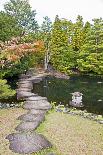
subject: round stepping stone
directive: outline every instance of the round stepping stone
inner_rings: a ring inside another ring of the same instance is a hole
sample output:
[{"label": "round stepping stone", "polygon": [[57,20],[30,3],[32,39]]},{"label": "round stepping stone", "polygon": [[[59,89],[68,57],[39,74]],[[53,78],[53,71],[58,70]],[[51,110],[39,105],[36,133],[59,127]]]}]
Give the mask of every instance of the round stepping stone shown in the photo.
[{"label": "round stepping stone", "polygon": [[31,121],[29,122],[33,121],[32,122],[36,121],[40,122],[44,121],[45,117],[45,115],[43,114],[37,115],[29,114],[25,114],[18,117],[19,120],[28,121],[28,122]]},{"label": "round stepping stone", "polygon": [[34,130],[39,126],[41,122],[22,122],[22,123],[18,125],[15,129],[17,131],[25,132],[29,131],[33,131]]},{"label": "round stepping stone", "polygon": [[34,101],[43,100],[47,100],[47,98],[45,97],[37,96],[35,97],[29,97],[28,96],[27,101]]},{"label": "round stepping stone", "polygon": [[30,101],[32,102],[26,102],[23,107],[25,109],[34,109],[43,110],[47,110],[51,109],[51,107],[50,103],[46,101],[44,103],[43,101],[39,102],[40,101],[33,103],[35,102]]},{"label": "round stepping stone", "polygon": [[31,111],[30,109],[28,113],[36,115],[44,114],[48,111],[46,110],[39,110],[31,109]]},{"label": "round stepping stone", "polygon": [[9,147],[13,152],[23,154],[34,153],[47,148],[52,147],[52,145],[43,135],[35,133],[36,132],[32,132],[28,133],[30,132],[26,133],[24,132],[22,133],[14,133],[7,136],[6,139],[8,139],[10,142],[10,147]]}]

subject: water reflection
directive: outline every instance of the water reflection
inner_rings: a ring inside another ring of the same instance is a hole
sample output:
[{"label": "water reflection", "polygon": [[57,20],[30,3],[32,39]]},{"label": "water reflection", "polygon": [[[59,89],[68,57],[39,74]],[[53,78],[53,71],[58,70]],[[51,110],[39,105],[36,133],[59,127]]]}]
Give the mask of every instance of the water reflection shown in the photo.
[{"label": "water reflection", "polygon": [[[103,114],[103,78],[86,76],[74,76],[72,77],[68,80],[58,79],[54,77],[49,77],[51,76],[44,78],[40,83],[36,84],[34,84],[34,89],[32,90],[36,93],[37,93],[42,96],[46,96],[50,102],[51,101],[56,102],[58,106],[60,103],[60,102],[65,105],[71,106],[70,105],[70,101],[73,103],[75,100],[72,93],[78,92],[82,93],[80,97],[76,99],[78,104],[80,108],[85,109],[89,112],[95,113],[98,114]],[[99,80],[99,85],[98,83]]]}]

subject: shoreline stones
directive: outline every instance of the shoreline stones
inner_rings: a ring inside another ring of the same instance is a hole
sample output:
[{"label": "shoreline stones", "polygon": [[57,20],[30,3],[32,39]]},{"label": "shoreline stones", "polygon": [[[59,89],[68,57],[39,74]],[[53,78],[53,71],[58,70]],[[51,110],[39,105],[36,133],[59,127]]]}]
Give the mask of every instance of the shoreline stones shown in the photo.
[{"label": "shoreline stones", "polygon": [[9,148],[14,152],[24,154],[30,153],[34,153],[41,150],[41,149],[45,149],[51,147],[52,147],[52,145],[44,136],[34,132],[34,131],[40,124],[42,122],[45,120],[45,115],[48,110],[51,109],[51,106],[46,97],[42,97],[37,94],[32,93],[31,91],[33,87],[33,83],[37,83],[41,81],[43,76],[44,75],[36,76],[36,75],[31,77],[30,75],[20,75],[21,78],[18,83],[17,95],[17,99],[22,99],[26,100],[24,103],[23,108],[30,110],[25,114],[18,117],[18,121],[19,120],[23,121],[14,129],[20,133],[15,133],[11,134],[6,137],[9,141],[10,142],[10,146]]}]

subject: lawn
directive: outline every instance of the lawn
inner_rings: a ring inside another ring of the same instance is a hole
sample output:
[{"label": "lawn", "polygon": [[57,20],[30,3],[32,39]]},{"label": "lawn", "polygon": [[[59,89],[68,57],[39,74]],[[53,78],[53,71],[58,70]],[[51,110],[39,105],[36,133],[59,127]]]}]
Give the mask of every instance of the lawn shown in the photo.
[{"label": "lawn", "polygon": [[[34,153],[31,155],[48,155],[48,152],[53,152],[57,155],[103,155],[103,125],[91,120],[85,119],[79,116],[71,116],[73,115],[58,113],[53,111],[48,114],[47,114],[45,122],[42,123],[36,131],[40,133],[47,137],[48,140],[53,144],[53,148],[42,151],[38,153]],[[14,109],[4,110],[0,110],[0,155],[19,155],[9,150],[9,141],[4,138],[10,133],[17,132],[13,129],[20,123],[20,121],[16,119],[21,115],[27,112],[21,108],[16,108]]]}]

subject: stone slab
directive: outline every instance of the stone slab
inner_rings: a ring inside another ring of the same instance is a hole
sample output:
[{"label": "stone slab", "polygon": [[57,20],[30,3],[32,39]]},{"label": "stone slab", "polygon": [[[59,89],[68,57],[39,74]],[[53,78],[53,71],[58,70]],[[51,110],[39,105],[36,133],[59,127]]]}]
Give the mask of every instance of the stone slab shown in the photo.
[{"label": "stone slab", "polygon": [[36,129],[40,124],[42,122],[37,121],[39,122],[23,122],[16,127],[15,129],[16,131],[25,132],[32,131]]},{"label": "stone slab", "polygon": [[49,102],[47,102],[41,103],[43,102],[38,103],[28,102],[29,103],[25,103],[23,106],[24,109],[34,109],[43,110],[47,110],[51,109],[51,106]]},{"label": "stone slab", "polygon": [[24,133],[14,133],[7,136],[6,139],[8,139],[10,142],[10,147],[9,147],[12,151],[16,153],[23,154],[34,153],[47,148],[52,147],[52,144],[42,135],[38,134],[34,132],[31,133],[31,132],[26,133],[22,132]]},{"label": "stone slab", "polygon": [[30,109],[28,113],[31,114],[37,115],[44,114],[48,111],[46,110],[40,110]]},{"label": "stone slab", "polygon": [[36,115],[32,114],[27,113],[27,114],[22,115],[17,118],[20,120],[31,122],[32,121],[33,122],[38,121],[36,122],[40,122],[44,121],[45,117],[45,114],[38,114],[40,115],[34,114]]},{"label": "stone slab", "polygon": [[18,93],[17,91],[17,97],[18,99],[23,98],[25,98],[37,96],[38,95],[30,92],[19,91]]},{"label": "stone slab", "polygon": [[28,96],[27,101],[34,101],[43,100],[47,100],[47,98],[45,97],[37,96],[35,97],[29,97]]}]

